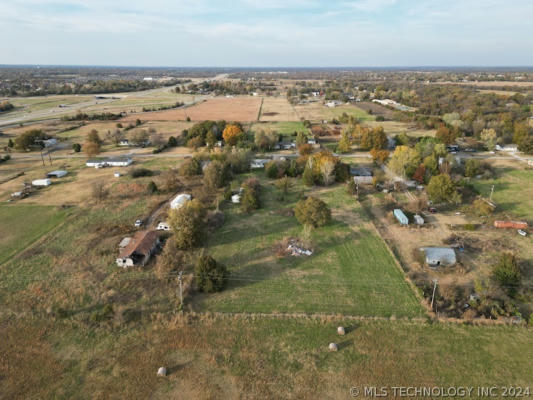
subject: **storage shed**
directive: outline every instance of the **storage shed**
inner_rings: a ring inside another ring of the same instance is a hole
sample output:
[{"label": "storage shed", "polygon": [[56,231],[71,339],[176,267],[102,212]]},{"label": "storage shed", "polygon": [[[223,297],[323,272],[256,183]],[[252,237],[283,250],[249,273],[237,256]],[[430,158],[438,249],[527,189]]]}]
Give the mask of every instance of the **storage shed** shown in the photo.
[{"label": "storage shed", "polygon": [[50,178],[59,178],[63,177],[67,175],[67,171],[63,170],[58,170],[54,171],[47,173],[47,177]]},{"label": "storage shed", "polygon": [[421,216],[417,214],[417,215],[414,216],[415,223],[418,225],[422,225],[424,224],[424,220]]},{"label": "storage shed", "polygon": [[43,187],[51,185],[52,183],[50,179],[39,179],[32,181],[32,185],[35,186]]},{"label": "storage shed", "polygon": [[455,265],[457,261],[455,252],[453,248],[441,247],[423,247],[419,249],[425,254],[425,263],[431,267],[447,266],[451,266]]},{"label": "storage shed", "polygon": [[393,212],[395,217],[401,225],[408,225],[409,223],[409,221],[407,217],[403,212],[401,209],[394,209],[394,211]]}]

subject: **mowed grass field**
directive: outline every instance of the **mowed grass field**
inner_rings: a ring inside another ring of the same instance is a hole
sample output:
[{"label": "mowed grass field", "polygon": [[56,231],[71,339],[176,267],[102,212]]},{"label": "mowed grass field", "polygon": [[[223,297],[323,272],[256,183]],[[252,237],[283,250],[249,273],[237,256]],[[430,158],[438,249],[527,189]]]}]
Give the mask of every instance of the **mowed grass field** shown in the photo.
[{"label": "mowed grass field", "polygon": [[10,258],[27,247],[48,232],[64,221],[69,212],[50,206],[26,205],[0,205],[0,264],[5,262]]},{"label": "mowed grass field", "polygon": [[308,132],[308,130],[301,121],[287,121],[283,122],[260,122],[252,124],[250,131],[254,133],[262,129],[266,131],[270,130],[275,131],[285,136],[292,136],[298,132]]},{"label": "mowed grass field", "polygon": [[[0,363],[0,391],[3,397],[11,399],[48,398],[223,399],[257,398],[280,399],[349,399],[351,387],[378,386],[454,387],[463,386],[531,386],[531,352],[533,336],[527,329],[515,327],[480,326],[416,323],[400,321],[373,321],[357,322],[339,319],[280,319],[197,317],[175,317],[171,322],[156,318],[148,319],[142,324],[120,324],[99,327],[51,317],[29,320],[20,318],[2,321],[0,325],[0,358],[10,361]],[[156,371],[160,366],[167,366],[168,377],[156,377]],[[339,337],[335,332],[338,325],[347,326],[347,336]],[[339,342],[339,352],[327,352],[329,342]]]},{"label": "mowed grass field", "polygon": [[354,116],[362,122],[375,120],[375,117],[358,107],[353,105],[343,105],[331,108],[324,105],[318,102],[294,106],[298,117],[311,121],[330,120],[334,118],[339,118],[344,113],[350,116]]},{"label": "mowed grass field", "polygon": [[294,108],[288,101],[286,97],[264,97],[259,120],[262,121],[299,121],[298,116]]},{"label": "mowed grass field", "polygon": [[[296,185],[287,201],[279,201],[277,191],[268,180],[264,180],[262,194],[263,208],[249,215],[243,214],[237,206],[229,205],[225,208],[226,222],[211,238],[206,250],[231,270],[229,286],[224,292],[207,296],[194,296],[194,306],[199,310],[231,312],[338,313],[353,315],[378,316],[417,317],[423,315],[423,310],[418,301],[382,240],[373,229],[362,209],[345,191],[344,185],[324,189],[307,190]],[[325,200],[332,209],[334,220],[330,225],[315,230],[312,234],[314,253],[311,257],[276,257],[274,246],[285,237],[301,237],[302,228],[293,216],[285,216],[305,190],[305,195],[315,195]]]},{"label": "mowed grass field", "polygon": [[494,184],[493,199],[497,206],[497,210],[502,210],[508,212],[516,219],[524,219],[533,224],[533,169],[519,169],[501,166],[495,166],[494,170],[496,175],[495,179],[480,180],[474,179],[472,182],[475,188],[479,191],[481,195],[487,198],[490,196],[491,189]]}]

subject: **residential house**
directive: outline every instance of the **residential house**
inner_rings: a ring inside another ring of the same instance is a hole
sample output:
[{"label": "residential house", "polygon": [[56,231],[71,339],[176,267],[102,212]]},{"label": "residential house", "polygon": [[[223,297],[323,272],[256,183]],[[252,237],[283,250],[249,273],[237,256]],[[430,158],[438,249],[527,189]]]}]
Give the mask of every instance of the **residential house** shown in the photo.
[{"label": "residential house", "polygon": [[253,169],[261,169],[265,168],[265,165],[271,160],[265,159],[254,159],[251,161],[250,168]]},{"label": "residential house", "polygon": [[363,167],[350,166],[350,174],[355,178],[353,178],[355,183],[362,184],[372,184],[372,173],[371,169]]}]

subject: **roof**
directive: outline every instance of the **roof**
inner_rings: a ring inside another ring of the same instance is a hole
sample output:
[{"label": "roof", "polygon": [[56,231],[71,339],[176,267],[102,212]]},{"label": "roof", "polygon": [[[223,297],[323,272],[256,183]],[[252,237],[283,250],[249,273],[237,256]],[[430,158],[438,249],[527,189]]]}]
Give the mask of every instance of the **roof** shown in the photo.
[{"label": "roof", "polygon": [[128,244],[120,253],[119,258],[126,258],[130,256],[135,253],[139,254],[146,255],[152,250],[155,244],[159,237],[158,232],[154,231],[140,231],[136,232],[134,236]]},{"label": "roof", "polygon": [[189,194],[179,194],[172,200],[170,204],[171,208],[178,208],[182,206],[186,203],[191,200],[191,195]]},{"label": "roof", "polygon": [[52,171],[46,174],[49,176],[53,176],[60,177],[67,175],[67,171],[63,170],[54,170],[56,171]]},{"label": "roof", "polygon": [[350,174],[356,176],[366,176],[370,177],[372,176],[372,172],[370,169],[363,167],[351,166],[350,169]]},{"label": "roof", "polygon": [[426,263],[430,265],[437,265],[450,266],[456,264],[457,261],[455,252],[453,248],[443,247],[423,247],[419,249],[424,252],[426,257]]}]

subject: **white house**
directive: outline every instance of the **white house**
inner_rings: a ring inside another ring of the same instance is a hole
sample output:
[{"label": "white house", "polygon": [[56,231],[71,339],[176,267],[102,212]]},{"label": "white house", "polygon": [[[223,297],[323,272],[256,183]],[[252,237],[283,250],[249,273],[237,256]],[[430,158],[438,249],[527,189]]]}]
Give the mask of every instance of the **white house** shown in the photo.
[{"label": "white house", "polygon": [[120,146],[130,146],[130,143],[128,139],[122,139],[124,140],[120,140],[119,145]]},{"label": "white house", "polygon": [[171,201],[170,206],[171,209],[178,209],[182,207],[193,198],[190,194],[180,194],[177,196]]},{"label": "white house", "polygon": [[496,145],[496,147],[495,147],[497,151],[501,151],[510,153],[514,153],[518,152],[518,146],[515,144],[511,144],[509,145],[503,145],[505,146]]},{"label": "white house", "polygon": [[325,104],[328,107],[333,108],[341,105],[343,103],[337,100],[332,100],[334,101],[330,101]]},{"label": "white house", "polygon": [[49,179],[38,179],[33,181],[32,180],[32,185],[35,186],[43,187],[50,186],[52,183],[53,182]]},{"label": "white house", "polygon": [[100,168],[109,166],[118,167],[123,167],[131,165],[133,162],[132,158],[127,157],[123,158],[122,156],[117,158],[97,159],[91,159],[86,162],[86,166],[89,167]]}]

